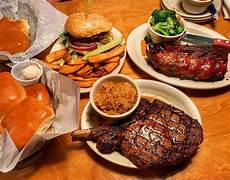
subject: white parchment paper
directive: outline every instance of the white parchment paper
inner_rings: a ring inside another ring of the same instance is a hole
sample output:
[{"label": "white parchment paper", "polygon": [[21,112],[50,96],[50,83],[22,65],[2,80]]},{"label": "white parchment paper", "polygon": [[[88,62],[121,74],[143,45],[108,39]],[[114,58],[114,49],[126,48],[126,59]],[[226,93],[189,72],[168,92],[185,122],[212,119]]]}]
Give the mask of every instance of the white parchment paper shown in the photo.
[{"label": "white parchment paper", "polygon": [[53,71],[48,68],[44,66],[44,73],[41,79],[42,83],[46,84],[50,91],[52,95],[53,106],[55,113],[55,117],[51,126],[47,132],[43,134],[35,134],[32,138],[21,151],[18,150],[9,135],[5,129],[0,136],[0,172],[8,172],[12,170],[16,165],[20,161],[28,157],[43,147],[45,143],[49,140],[66,133],[71,132],[77,129],[79,114],[80,91],[80,87],[73,81],[65,76]]},{"label": "white parchment paper", "polygon": [[55,41],[58,37],[64,30],[64,24],[66,20],[67,16],[62,13],[56,9],[50,4],[45,0],[0,0],[0,19],[4,16],[11,17],[17,19],[23,18],[21,19],[27,19],[29,23],[30,27],[30,33],[29,37],[31,41],[31,46],[25,52],[12,55],[4,51],[0,51],[0,59],[9,59],[13,62],[19,62],[33,57],[45,49]]}]

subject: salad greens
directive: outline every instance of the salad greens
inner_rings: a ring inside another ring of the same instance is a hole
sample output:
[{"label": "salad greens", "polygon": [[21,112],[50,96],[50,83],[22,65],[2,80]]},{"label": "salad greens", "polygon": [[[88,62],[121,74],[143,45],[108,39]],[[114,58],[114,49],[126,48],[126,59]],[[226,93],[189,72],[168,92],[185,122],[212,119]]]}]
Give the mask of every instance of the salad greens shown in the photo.
[{"label": "salad greens", "polygon": [[152,17],[150,20],[150,24],[154,31],[155,31],[161,34],[166,36],[170,36],[177,35],[183,32],[184,28],[183,27],[178,21],[176,16],[176,12],[171,10],[163,10],[159,9],[161,10],[154,10],[151,15]]}]

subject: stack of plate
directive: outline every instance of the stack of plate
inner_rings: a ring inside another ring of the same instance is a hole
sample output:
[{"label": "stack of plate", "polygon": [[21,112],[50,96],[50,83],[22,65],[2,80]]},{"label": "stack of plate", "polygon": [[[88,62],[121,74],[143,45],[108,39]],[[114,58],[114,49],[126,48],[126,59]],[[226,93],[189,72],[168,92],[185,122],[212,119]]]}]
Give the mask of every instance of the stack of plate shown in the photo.
[{"label": "stack of plate", "polygon": [[[162,0],[161,3],[162,8],[164,9],[168,9],[176,11],[176,13],[180,15],[185,19],[196,23],[200,22],[204,22],[207,21],[212,20],[211,14],[207,11],[204,12],[204,13],[196,15],[187,13],[183,8],[182,5],[181,0]],[[220,11],[221,7],[221,0],[214,0],[213,3],[218,13]]]}]

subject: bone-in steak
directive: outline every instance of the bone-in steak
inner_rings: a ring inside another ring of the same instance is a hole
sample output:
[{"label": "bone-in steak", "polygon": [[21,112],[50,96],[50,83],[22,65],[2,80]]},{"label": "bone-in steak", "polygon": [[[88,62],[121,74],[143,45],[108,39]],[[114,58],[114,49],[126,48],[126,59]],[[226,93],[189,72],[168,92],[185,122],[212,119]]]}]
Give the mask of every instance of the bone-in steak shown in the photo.
[{"label": "bone-in steak", "polygon": [[131,119],[121,124],[110,126],[104,126],[94,129],[76,131],[72,135],[74,140],[92,140],[97,142],[97,147],[101,153],[110,153],[116,150],[120,152],[124,155],[137,166],[141,168],[163,167],[168,166],[173,166],[183,162],[192,157],[203,139],[203,131],[198,121],[192,118],[182,111],[159,100],[154,100],[151,104],[147,99],[142,99],[140,105]]}]

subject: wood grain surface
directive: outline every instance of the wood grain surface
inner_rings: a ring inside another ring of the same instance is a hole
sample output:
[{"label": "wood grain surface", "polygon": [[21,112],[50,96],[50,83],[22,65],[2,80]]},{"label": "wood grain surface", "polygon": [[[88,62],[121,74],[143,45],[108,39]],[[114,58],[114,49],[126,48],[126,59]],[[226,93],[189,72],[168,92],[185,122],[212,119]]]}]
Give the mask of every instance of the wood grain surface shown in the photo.
[{"label": "wood grain surface", "polygon": [[[79,142],[72,143],[70,134],[64,135],[53,140],[48,146],[44,155],[27,167],[19,170],[14,170],[7,174],[0,173],[0,179],[48,179],[52,180],[59,179],[77,179],[81,180],[90,179],[98,180],[147,179],[209,179],[230,179],[230,90],[230,86],[222,89],[205,91],[201,91],[184,89],[180,89],[190,97],[197,106],[202,116],[202,123],[205,137],[203,142],[194,158],[184,166],[163,171],[129,169],[111,163],[101,158],[92,151],[85,143]],[[136,27],[146,22],[153,9],[160,7],[160,0],[94,0],[93,4],[90,8],[90,12],[99,13],[103,14],[106,18],[112,22],[114,26],[122,32],[126,39],[130,32]],[[86,0],[75,0],[52,4],[58,9],[68,15],[84,10],[86,5]],[[220,33],[230,39],[230,21],[224,20],[222,14],[220,13],[218,22],[208,22],[201,24]],[[121,72],[134,78],[153,79],[133,64],[128,56]],[[81,112],[88,101],[88,94],[81,96],[81,102],[80,106]]]}]

